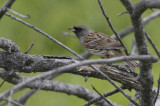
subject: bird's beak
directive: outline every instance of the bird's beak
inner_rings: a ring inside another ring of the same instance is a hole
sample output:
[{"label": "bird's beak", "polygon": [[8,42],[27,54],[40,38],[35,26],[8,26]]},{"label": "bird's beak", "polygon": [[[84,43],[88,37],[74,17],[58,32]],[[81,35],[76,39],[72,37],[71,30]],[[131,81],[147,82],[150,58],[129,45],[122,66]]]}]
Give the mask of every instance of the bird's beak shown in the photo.
[{"label": "bird's beak", "polygon": [[71,32],[75,32],[75,31],[74,27],[72,27],[70,28],[67,29],[73,31]]}]

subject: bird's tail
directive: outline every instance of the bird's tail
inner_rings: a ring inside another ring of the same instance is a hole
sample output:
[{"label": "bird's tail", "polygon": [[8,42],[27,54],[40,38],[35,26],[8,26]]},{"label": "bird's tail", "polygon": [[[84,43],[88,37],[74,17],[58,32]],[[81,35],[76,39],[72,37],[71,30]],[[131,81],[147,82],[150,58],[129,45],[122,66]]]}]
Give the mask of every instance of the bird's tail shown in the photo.
[{"label": "bird's tail", "polygon": [[139,67],[139,63],[136,61],[125,61],[130,68],[134,70],[135,68]]},{"label": "bird's tail", "polygon": [[[134,70],[135,68],[139,67],[139,63],[137,61],[131,60],[133,61],[125,61],[126,64],[127,62],[127,64],[130,68]],[[125,54],[123,54],[120,50],[118,54],[120,55],[118,56],[125,56]]]}]

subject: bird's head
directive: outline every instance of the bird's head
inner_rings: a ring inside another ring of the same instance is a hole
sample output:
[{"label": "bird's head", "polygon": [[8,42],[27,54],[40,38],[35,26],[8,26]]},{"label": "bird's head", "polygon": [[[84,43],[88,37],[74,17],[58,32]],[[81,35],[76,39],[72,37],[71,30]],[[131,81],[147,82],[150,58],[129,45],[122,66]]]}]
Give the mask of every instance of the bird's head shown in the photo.
[{"label": "bird's head", "polygon": [[82,25],[76,25],[68,29],[75,33],[78,38],[84,37],[84,36],[89,34],[91,30],[86,27]]}]

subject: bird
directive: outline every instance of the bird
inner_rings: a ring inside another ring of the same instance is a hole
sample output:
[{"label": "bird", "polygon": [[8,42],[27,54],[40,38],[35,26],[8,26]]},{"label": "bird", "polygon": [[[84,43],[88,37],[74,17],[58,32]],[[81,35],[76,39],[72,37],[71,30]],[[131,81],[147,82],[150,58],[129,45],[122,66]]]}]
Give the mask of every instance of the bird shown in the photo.
[{"label": "bird", "polygon": [[[98,56],[104,59],[107,59],[115,57],[124,56],[125,56],[121,50],[125,49],[124,48],[118,41],[114,39],[103,33],[99,32],[97,32],[86,27],[82,25],[76,25],[70,28],[67,28],[70,30],[75,33],[75,34],[80,41],[80,42],[84,48],[88,50],[90,53]],[[134,69],[139,66],[137,62],[135,61],[125,61],[131,69]]]}]

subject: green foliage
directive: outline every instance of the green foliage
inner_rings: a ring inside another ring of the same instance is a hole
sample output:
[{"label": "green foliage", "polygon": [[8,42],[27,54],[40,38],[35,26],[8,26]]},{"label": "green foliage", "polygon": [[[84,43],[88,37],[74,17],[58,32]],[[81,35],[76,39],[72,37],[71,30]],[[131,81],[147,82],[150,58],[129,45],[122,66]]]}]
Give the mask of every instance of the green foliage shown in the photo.
[{"label": "green foliage", "polygon": [[[69,36],[63,36],[62,33],[64,31],[71,32],[67,30],[71,26],[79,24],[85,25],[92,29],[96,31],[105,33],[109,35],[113,35],[113,33],[109,27],[107,22],[102,14],[99,6],[96,0],[17,0],[13,5],[12,9],[20,13],[25,15],[30,13],[31,19],[22,19],[29,23],[36,26],[58,40],[78,53],[82,53],[85,51],[76,38]],[[65,56],[73,56],[73,55],[55,43],[54,43],[47,38],[31,29],[16,21],[6,16],[4,16],[0,23],[0,37],[8,38],[14,41],[21,49],[22,53],[26,51],[33,41],[35,44],[30,53],[31,54],[58,55]],[[87,102],[74,96],[70,96],[65,94],[52,92],[48,91],[40,91],[31,98],[25,106],[37,106],[35,105],[42,106],[78,106]],[[104,8],[108,15],[113,25],[117,32],[125,28],[131,24],[129,15],[125,14],[121,16],[116,15],[120,13],[126,11],[122,4],[118,1],[106,0],[102,0]],[[102,93],[115,89],[115,88],[106,81],[98,80],[100,79],[89,78],[89,82],[84,82],[84,78],[80,76],[77,77],[76,75],[65,74],[55,79],[56,80],[73,84],[78,85],[82,85],[92,90],[90,85],[92,84]],[[159,33],[160,33],[159,27],[160,23],[160,19],[157,19],[152,22],[146,26],[146,29],[150,35],[153,39],[158,48],[160,48],[159,38],[160,39]],[[115,95],[108,98],[121,104],[122,106],[126,106],[129,102],[125,97],[119,93]],[[133,34],[130,34],[129,36],[123,39],[124,43],[126,44],[128,49],[131,50],[132,41],[133,37]],[[157,84],[158,74],[160,71],[158,67],[159,63],[153,65],[153,71],[154,75],[155,85]],[[8,89],[13,85],[5,83],[3,87],[1,88],[1,92],[6,91],[4,90]],[[149,9],[143,16],[147,16],[153,12]],[[2,6],[6,0],[0,0],[0,6]],[[155,53],[149,45],[151,53],[155,55]],[[25,92],[20,92],[22,93],[16,94],[19,96]],[[133,95],[134,91],[132,91],[131,95]]]}]

